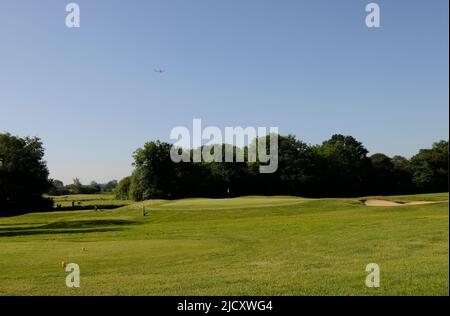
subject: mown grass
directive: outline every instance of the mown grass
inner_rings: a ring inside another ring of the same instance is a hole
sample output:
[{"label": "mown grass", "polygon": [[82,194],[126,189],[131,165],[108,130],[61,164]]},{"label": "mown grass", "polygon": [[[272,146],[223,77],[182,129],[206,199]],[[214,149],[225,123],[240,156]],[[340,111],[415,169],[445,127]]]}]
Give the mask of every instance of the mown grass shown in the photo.
[{"label": "mown grass", "polygon": [[49,196],[55,202],[53,208],[58,211],[88,210],[103,210],[114,209],[122,207],[130,204],[133,202],[129,201],[119,200],[115,198],[114,194],[110,193],[103,193],[101,194],[83,194],[71,195],[53,196]]},{"label": "mown grass", "polygon": [[[36,213],[0,219],[0,294],[5,295],[448,295],[449,239],[448,202],[423,205],[409,205],[382,207],[366,207],[357,199],[309,199],[284,197],[245,197],[233,199],[186,199],[173,201],[157,200],[132,204],[115,210]],[[66,271],[59,266],[62,260],[79,263],[81,271],[81,288],[67,288],[65,284]],[[367,288],[365,284],[365,266],[373,261],[381,267],[381,288]],[[388,198],[398,201],[425,200],[448,201],[448,193]],[[146,206],[148,216],[142,216],[142,205]]]},{"label": "mown grass", "polygon": [[50,196],[54,201],[55,206],[60,205],[64,207],[72,206],[72,201],[77,205],[86,206],[97,207],[114,205],[121,206],[127,205],[131,203],[130,201],[119,200],[115,198],[114,194],[78,194],[74,195]]}]

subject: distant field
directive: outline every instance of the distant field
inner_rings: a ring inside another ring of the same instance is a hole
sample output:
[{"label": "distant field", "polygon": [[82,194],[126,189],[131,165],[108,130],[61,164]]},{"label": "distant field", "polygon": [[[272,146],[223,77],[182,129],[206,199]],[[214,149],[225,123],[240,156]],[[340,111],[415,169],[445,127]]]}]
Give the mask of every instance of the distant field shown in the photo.
[{"label": "distant field", "polygon": [[131,203],[131,201],[117,200],[113,194],[79,194],[75,195],[69,195],[55,196],[51,196],[55,203],[55,208],[58,204],[64,207],[72,206],[72,201],[77,205],[94,207],[95,206],[99,207],[104,206],[122,206],[127,205]]},{"label": "distant field", "polygon": [[[311,199],[292,197],[246,197],[231,199],[187,199],[171,201],[157,200],[134,203],[112,210],[60,211],[30,214],[14,217],[0,218],[0,295],[448,295],[449,269],[449,224],[448,193],[377,198],[401,202],[414,201],[444,201],[436,204],[370,207],[362,205],[361,199]],[[57,197],[56,203],[69,207],[74,200],[86,205],[108,205],[125,203],[107,195],[79,196]],[[64,261],[79,263],[81,270],[81,288],[67,288],[65,284],[66,271],[59,264]],[[366,265],[373,262],[381,267],[381,288],[369,288],[365,287]],[[144,205],[149,216],[141,216]]]}]

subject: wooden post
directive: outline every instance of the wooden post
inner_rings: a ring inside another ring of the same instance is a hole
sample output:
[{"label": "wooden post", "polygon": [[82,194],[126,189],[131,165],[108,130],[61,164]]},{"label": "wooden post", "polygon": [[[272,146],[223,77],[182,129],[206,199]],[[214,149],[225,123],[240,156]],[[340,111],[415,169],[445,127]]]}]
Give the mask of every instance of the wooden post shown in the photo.
[{"label": "wooden post", "polygon": [[146,216],[145,211],[145,207],[143,204],[142,212],[143,216]]}]

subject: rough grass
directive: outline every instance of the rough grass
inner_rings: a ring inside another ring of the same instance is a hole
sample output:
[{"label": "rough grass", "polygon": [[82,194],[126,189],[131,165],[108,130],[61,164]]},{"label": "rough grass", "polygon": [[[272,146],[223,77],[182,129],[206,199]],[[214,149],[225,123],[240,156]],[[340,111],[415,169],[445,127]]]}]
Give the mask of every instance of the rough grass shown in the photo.
[{"label": "rough grass", "polygon": [[[367,207],[361,204],[360,199],[309,199],[284,197],[245,197],[233,199],[186,199],[174,201],[156,200],[133,204],[114,210],[37,213],[0,219],[0,294],[5,295],[448,295],[449,269],[449,231],[448,202],[435,204],[388,207]],[[78,263],[81,269],[81,288],[67,288],[65,284],[66,271],[59,266],[62,260]],[[381,288],[367,288],[365,284],[365,266],[373,261],[381,267]],[[448,193],[427,195],[394,197],[382,197],[398,201],[425,200],[448,201]],[[142,217],[143,204],[150,215]]]}]

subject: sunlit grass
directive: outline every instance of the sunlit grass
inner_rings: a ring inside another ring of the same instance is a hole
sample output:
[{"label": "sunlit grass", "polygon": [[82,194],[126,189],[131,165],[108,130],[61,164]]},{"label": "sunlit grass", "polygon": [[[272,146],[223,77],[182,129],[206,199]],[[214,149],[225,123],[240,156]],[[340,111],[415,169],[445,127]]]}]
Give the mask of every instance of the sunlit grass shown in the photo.
[{"label": "sunlit grass", "polygon": [[[0,294],[37,295],[405,295],[447,295],[449,278],[448,219],[448,202],[435,204],[386,207],[367,207],[361,204],[360,199],[309,199],[281,196],[277,197],[245,197],[233,199],[187,199],[172,201],[157,200],[132,204],[115,210],[38,213],[0,219]],[[66,271],[59,266],[62,260],[79,264],[81,269],[81,288],[75,289],[65,287]],[[365,287],[366,264],[376,262],[381,267],[381,288],[370,288]],[[447,201],[448,193],[440,194],[387,198],[400,201],[423,200]],[[142,216],[142,205],[145,205],[148,215]],[[98,202],[104,195],[91,198]]]}]

